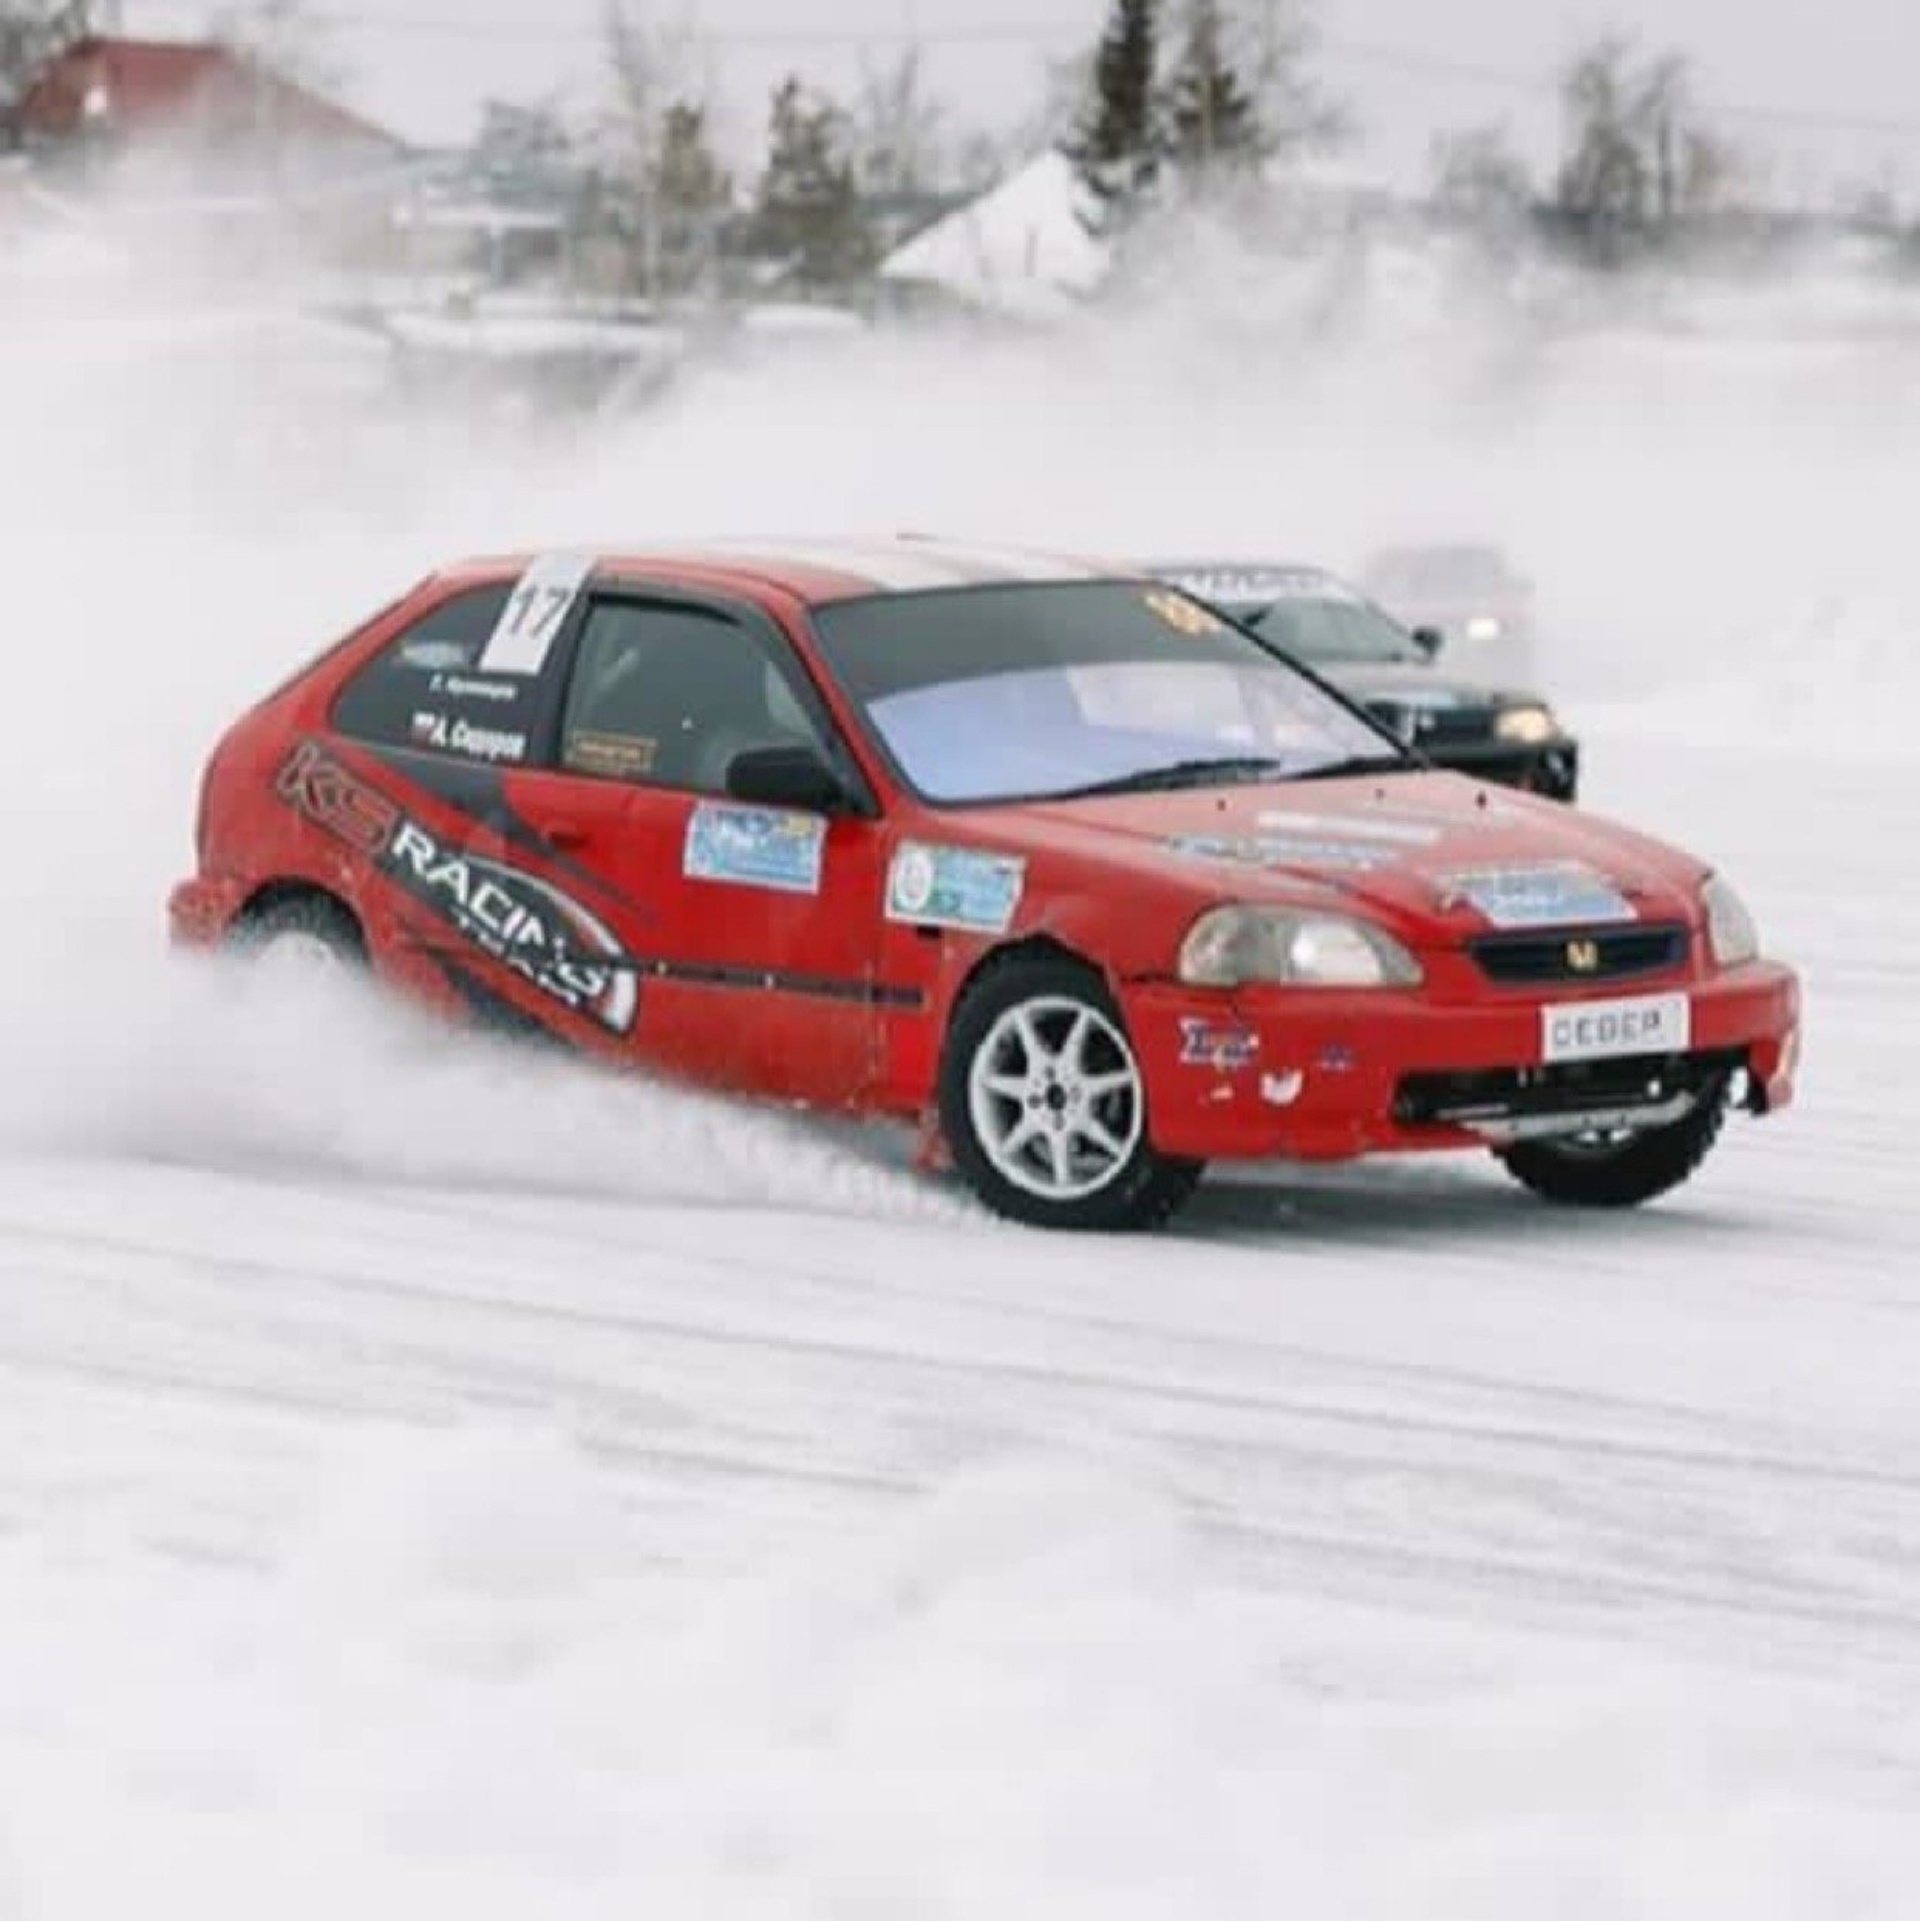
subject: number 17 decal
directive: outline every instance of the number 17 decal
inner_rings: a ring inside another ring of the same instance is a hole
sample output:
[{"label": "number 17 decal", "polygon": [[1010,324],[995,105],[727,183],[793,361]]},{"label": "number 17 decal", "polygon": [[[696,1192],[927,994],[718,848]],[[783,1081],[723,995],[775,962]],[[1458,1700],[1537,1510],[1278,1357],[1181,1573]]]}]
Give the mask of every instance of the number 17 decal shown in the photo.
[{"label": "number 17 decal", "polygon": [[523,571],[476,665],[480,672],[538,675],[544,666],[549,651],[595,564],[591,556],[556,554],[539,556]]}]

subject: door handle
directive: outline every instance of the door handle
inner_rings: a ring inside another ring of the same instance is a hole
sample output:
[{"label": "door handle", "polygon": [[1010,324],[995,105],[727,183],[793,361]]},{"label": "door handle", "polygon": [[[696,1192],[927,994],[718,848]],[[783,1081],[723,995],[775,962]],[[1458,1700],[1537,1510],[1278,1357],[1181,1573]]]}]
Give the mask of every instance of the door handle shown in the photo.
[{"label": "door handle", "polygon": [[584,822],[568,817],[549,820],[544,829],[544,838],[560,849],[576,849],[584,845],[589,837],[589,830]]}]

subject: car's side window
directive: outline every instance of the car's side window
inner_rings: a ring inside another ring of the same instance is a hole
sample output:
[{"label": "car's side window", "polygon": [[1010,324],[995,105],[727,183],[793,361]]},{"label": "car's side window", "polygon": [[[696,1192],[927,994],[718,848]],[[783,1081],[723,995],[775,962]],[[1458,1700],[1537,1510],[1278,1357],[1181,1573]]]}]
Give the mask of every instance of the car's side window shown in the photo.
[{"label": "car's side window", "polygon": [[341,734],[366,742],[493,763],[519,764],[529,757],[539,693],[537,677],[481,673],[477,663],[506,606],[514,584],[508,581],[457,593],[428,612],[386,646],[347,683],[333,704],[332,723]]},{"label": "car's side window", "polygon": [[720,611],[660,602],[608,598],[591,605],[581,633],[562,723],[559,763],[570,772],[713,794],[724,793],[728,766],[735,754],[753,747],[805,744],[826,755],[827,743],[797,671],[766,638]]}]

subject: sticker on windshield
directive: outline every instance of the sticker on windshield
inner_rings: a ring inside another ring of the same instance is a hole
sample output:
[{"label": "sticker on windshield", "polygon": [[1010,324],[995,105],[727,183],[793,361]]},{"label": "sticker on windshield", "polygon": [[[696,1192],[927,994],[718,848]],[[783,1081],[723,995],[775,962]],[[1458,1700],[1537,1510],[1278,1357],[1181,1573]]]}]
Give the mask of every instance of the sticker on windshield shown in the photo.
[{"label": "sticker on windshield", "polygon": [[1199,602],[1179,592],[1155,589],[1142,595],[1143,603],[1167,625],[1183,635],[1195,638],[1222,631],[1225,625],[1221,618]]},{"label": "sticker on windshield", "polygon": [[1447,876],[1439,883],[1443,906],[1463,904],[1476,910],[1493,926],[1507,930],[1589,923],[1616,923],[1637,920],[1636,909],[1607,878],[1573,861],[1527,867],[1486,869]]},{"label": "sticker on windshield", "polygon": [[1172,571],[1166,576],[1189,592],[1207,600],[1222,603],[1273,603],[1289,600],[1313,600],[1360,605],[1360,596],[1337,578],[1302,569],[1222,568]]},{"label": "sticker on windshield", "polygon": [[593,557],[573,554],[546,554],[534,560],[520,576],[476,664],[479,672],[536,675],[542,671],[553,643],[593,569]]},{"label": "sticker on windshield", "polygon": [[1399,857],[1394,848],[1355,842],[1300,836],[1262,835],[1231,837],[1188,836],[1170,842],[1174,851],[1188,857],[1254,867],[1314,867],[1351,872],[1370,872],[1390,864]]},{"label": "sticker on windshield", "polygon": [[888,921],[1000,933],[1010,925],[1024,889],[1025,862],[1018,858],[909,841],[898,849],[889,868],[885,911]]},{"label": "sticker on windshield", "polygon": [[810,895],[820,890],[826,826],[823,816],[804,812],[703,802],[690,817],[684,849],[683,872],[690,878]]}]

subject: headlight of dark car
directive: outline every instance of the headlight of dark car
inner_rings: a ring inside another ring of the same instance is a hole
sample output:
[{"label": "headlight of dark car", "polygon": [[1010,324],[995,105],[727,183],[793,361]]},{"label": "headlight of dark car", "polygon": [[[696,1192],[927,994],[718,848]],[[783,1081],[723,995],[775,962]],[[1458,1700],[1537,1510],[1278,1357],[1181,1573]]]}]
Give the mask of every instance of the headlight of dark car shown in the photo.
[{"label": "headlight of dark car", "polygon": [[1543,704],[1525,704],[1503,709],[1496,717],[1494,731],[1501,740],[1520,745],[1541,745],[1557,737],[1561,730],[1551,709]]}]

